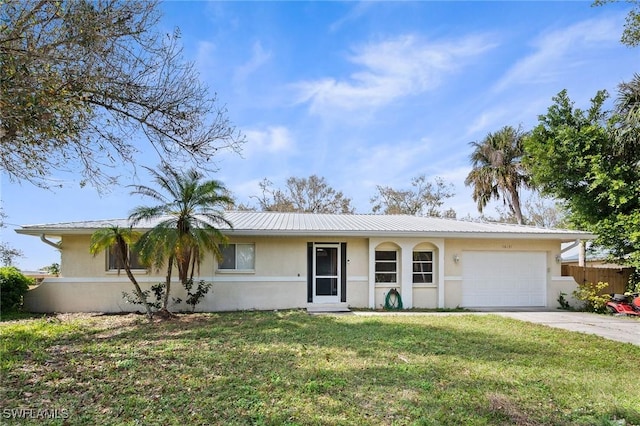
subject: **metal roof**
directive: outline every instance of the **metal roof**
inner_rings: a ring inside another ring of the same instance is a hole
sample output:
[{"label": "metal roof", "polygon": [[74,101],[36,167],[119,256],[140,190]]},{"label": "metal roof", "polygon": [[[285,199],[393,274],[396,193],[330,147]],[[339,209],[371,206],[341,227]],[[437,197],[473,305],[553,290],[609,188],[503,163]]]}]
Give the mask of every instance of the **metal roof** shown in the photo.
[{"label": "metal roof", "polygon": [[[232,230],[224,224],[219,227],[230,235],[265,236],[357,236],[366,237],[397,236],[464,238],[523,238],[556,239],[567,241],[579,239],[592,239],[596,236],[590,233],[572,230],[549,229],[518,225],[464,221],[448,219],[402,215],[342,214],[323,214],[239,211],[228,211],[223,216],[233,224]],[[128,219],[113,219],[33,225],[25,225],[15,231],[21,234],[58,236],[70,234],[86,234],[110,226],[129,227]],[[160,221],[140,223],[136,228],[141,230],[150,229]]]}]

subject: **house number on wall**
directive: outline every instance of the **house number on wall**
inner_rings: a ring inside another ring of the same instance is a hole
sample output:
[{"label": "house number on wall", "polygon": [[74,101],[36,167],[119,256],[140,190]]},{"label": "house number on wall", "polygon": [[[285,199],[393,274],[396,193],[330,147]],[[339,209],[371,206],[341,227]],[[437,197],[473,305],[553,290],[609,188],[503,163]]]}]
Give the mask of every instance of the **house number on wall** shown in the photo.
[{"label": "house number on wall", "polygon": [[510,244],[504,244],[503,243],[502,248],[507,249],[511,249],[512,247],[512,245]]}]

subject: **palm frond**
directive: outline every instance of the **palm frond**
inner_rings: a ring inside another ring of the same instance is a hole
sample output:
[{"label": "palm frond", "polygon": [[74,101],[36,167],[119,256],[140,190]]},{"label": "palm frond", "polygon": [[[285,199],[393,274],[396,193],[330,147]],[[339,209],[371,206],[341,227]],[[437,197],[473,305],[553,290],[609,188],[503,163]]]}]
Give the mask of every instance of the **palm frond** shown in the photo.
[{"label": "palm frond", "polygon": [[159,268],[168,260],[176,264],[181,281],[185,282],[199,267],[205,253],[212,252],[217,258],[221,258],[220,244],[226,244],[227,238],[219,228],[233,226],[218,208],[231,204],[233,200],[225,194],[229,193],[222,183],[216,180],[204,180],[204,175],[194,168],[180,173],[166,166],[159,171],[149,170],[158,189],[141,186],[134,187],[135,193],[148,197],[160,203],[155,206],[134,208],[129,217],[131,223],[136,224],[144,220],[159,220],[157,224],[140,238],[137,245],[141,259]]}]

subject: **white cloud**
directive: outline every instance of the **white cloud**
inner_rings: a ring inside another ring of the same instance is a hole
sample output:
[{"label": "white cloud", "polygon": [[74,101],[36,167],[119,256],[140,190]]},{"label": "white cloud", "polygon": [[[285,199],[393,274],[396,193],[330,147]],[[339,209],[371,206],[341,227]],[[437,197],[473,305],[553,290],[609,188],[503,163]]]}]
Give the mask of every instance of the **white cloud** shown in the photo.
[{"label": "white cloud", "polygon": [[585,52],[592,51],[601,44],[609,44],[618,40],[621,24],[617,19],[608,18],[604,19],[583,21],[564,29],[549,32],[537,39],[534,43],[535,51],[511,67],[494,87],[494,91],[501,91],[516,85],[526,84],[531,85],[537,85],[551,82],[557,80],[562,75],[573,75],[577,72],[589,72],[578,68],[585,62]]},{"label": "white cloud", "polygon": [[472,122],[467,131],[465,137],[470,137],[477,134],[492,128],[495,127],[495,123],[503,122],[509,115],[509,111],[501,107],[488,110],[483,110],[479,116]]},{"label": "white cloud", "polygon": [[292,138],[289,130],[283,126],[270,126],[262,130],[251,129],[243,131],[247,139],[243,153],[247,156],[250,156],[255,153],[260,152],[276,153],[286,151],[292,151],[295,145]]},{"label": "white cloud", "polygon": [[360,1],[355,4],[346,15],[329,26],[329,31],[333,33],[343,28],[342,27],[351,22],[359,19],[367,10],[371,8],[374,4],[373,2]]},{"label": "white cloud", "polygon": [[495,84],[476,98],[472,107],[473,115],[464,136],[476,140],[505,125],[520,126],[527,129],[537,124],[538,115],[545,112],[552,101],[552,97],[562,89],[568,89],[574,100],[579,101],[581,96],[590,97],[598,90],[609,84],[601,75],[609,75],[611,79],[615,79],[610,71],[613,67],[611,59],[617,57],[615,52],[621,47],[618,39],[622,21],[620,16],[585,20],[563,28],[543,29],[533,38],[529,46],[530,50],[522,49],[522,53],[502,75],[498,75]]},{"label": "white cloud", "polygon": [[498,102],[491,95],[487,95],[488,100],[471,122],[466,131],[461,139],[470,141],[483,139],[489,132],[493,132],[507,125],[515,127],[521,127],[526,130],[537,124],[537,117],[547,109],[551,102],[551,97],[555,93],[545,90],[531,91],[526,93],[520,92],[503,95]]},{"label": "white cloud", "polygon": [[208,41],[200,41],[197,46],[196,61],[195,61],[201,73],[202,74],[206,74],[206,70],[213,68],[214,64],[215,53],[217,49],[215,43]]},{"label": "white cloud", "polygon": [[416,176],[424,172],[432,147],[426,142],[417,144],[413,141],[406,143],[387,144],[370,147],[363,147],[358,150],[351,172],[368,181],[386,185],[403,185],[405,180],[408,186],[409,181],[405,176]]},{"label": "white cloud", "polygon": [[271,59],[272,55],[270,51],[265,51],[261,43],[258,41],[252,45],[252,55],[249,61],[237,67],[235,73],[234,80],[239,81],[243,81]]},{"label": "white cloud", "polygon": [[371,43],[357,48],[348,59],[359,68],[346,79],[325,78],[320,80],[300,82],[293,87],[298,90],[297,103],[309,103],[312,113],[321,113],[336,110],[354,110],[384,105],[401,97],[418,94],[438,87],[449,74],[458,70],[469,60],[496,46],[484,36],[471,36],[453,41],[431,42],[414,35],[406,35],[376,43]]},{"label": "white cloud", "polygon": [[264,178],[256,178],[243,181],[236,181],[234,185],[230,188],[235,197],[237,202],[246,204],[251,205],[255,204],[253,197],[259,196],[261,194],[260,185]]}]

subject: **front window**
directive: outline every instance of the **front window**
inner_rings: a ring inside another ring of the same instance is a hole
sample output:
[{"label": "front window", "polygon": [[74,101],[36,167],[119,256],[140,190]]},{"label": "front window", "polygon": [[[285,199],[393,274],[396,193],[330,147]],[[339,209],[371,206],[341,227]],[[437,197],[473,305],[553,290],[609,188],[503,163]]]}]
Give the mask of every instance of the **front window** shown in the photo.
[{"label": "front window", "polygon": [[413,251],[413,283],[417,284],[424,283],[433,283],[433,251]]},{"label": "front window", "polygon": [[[113,244],[110,248],[107,254],[107,266],[108,270],[119,270],[124,269],[124,266],[120,260],[120,257],[117,252],[117,246]],[[129,260],[131,270],[142,270],[147,269],[140,260],[137,254],[130,249],[130,247],[127,247],[127,253]]]},{"label": "front window", "polygon": [[224,270],[254,270],[255,266],[255,248],[254,244],[229,244],[221,248],[222,254],[222,260],[219,264],[219,269]]},{"label": "front window", "polygon": [[380,283],[397,283],[397,251],[375,251],[375,282]]}]

